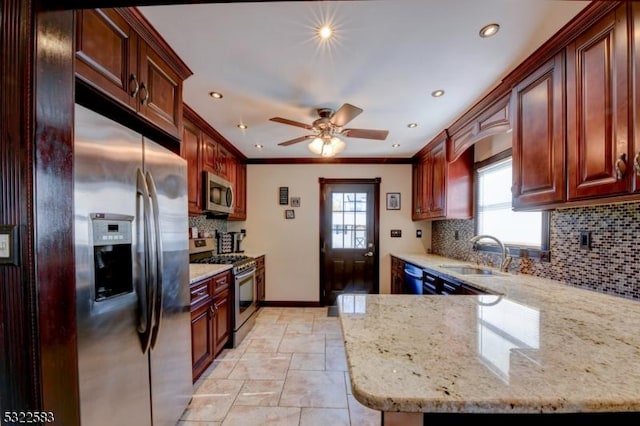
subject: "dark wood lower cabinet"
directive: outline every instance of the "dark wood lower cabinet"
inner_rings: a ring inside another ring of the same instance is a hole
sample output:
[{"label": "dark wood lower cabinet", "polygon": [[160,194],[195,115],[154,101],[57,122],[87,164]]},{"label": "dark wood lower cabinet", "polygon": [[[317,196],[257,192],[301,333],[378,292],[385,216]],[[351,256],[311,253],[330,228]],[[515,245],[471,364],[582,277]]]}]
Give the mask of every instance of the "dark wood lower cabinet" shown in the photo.
[{"label": "dark wood lower cabinet", "polygon": [[398,258],[391,256],[391,283],[390,294],[402,294],[404,286],[404,270],[405,262]]},{"label": "dark wood lower cabinet", "polygon": [[230,271],[226,271],[209,278],[191,284],[191,335],[192,357],[192,377],[194,383],[205,370],[209,367],[216,357],[227,345],[231,336],[231,290],[230,285],[232,277]]},{"label": "dark wood lower cabinet", "polygon": [[211,363],[214,357],[213,330],[212,312],[210,304],[207,304],[196,311],[192,312],[191,326],[192,344],[192,377],[194,382]]},{"label": "dark wood lower cabinet", "polygon": [[214,359],[228,343],[231,333],[231,320],[230,297],[230,292],[228,289],[219,293],[213,300],[213,323]]},{"label": "dark wood lower cabinet", "polygon": [[265,277],[266,273],[265,260],[265,256],[259,256],[256,260],[256,278],[257,298],[258,306],[263,305],[266,295]]}]

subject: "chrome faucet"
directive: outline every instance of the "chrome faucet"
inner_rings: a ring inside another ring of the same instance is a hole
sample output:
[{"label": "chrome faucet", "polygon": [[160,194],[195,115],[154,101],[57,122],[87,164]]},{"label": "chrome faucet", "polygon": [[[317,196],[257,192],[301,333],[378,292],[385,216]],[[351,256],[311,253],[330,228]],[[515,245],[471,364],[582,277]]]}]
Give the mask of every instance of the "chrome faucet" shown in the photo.
[{"label": "chrome faucet", "polygon": [[496,242],[500,247],[502,251],[502,260],[500,268],[500,271],[504,272],[508,272],[508,268],[512,260],[512,258],[509,254],[507,247],[497,238],[493,236],[489,235],[476,235],[469,240],[473,243],[473,251],[478,250],[476,245],[479,240],[484,239],[490,239]]}]

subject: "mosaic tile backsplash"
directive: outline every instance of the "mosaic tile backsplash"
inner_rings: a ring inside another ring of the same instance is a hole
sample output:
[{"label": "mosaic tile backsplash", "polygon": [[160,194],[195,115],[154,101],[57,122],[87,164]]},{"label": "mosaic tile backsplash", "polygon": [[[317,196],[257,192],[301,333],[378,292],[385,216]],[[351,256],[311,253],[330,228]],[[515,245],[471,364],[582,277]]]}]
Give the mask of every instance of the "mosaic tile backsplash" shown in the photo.
[{"label": "mosaic tile backsplash", "polygon": [[[550,213],[550,262],[544,262],[531,258],[514,258],[509,272],[528,274],[561,281],[569,285],[632,299],[640,300],[640,203],[624,203],[556,210]],[[486,253],[477,255],[471,249],[471,245],[468,241],[474,234],[474,220],[445,220],[432,222],[432,250],[434,254],[494,266],[499,265],[500,256]],[[590,232],[591,246],[590,250],[580,249],[580,231]],[[458,230],[458,241],[453,237]]]},{"label": "mosaic tile backsplash", "polygon": [[199,232],[201,231],[210,234],[211,237],[215,237],[216,231],[223,232],[227,232],[227,221],[223,219],[210,219],[205,216],[189,216],[189,228],[193,227],[197,227]]}]

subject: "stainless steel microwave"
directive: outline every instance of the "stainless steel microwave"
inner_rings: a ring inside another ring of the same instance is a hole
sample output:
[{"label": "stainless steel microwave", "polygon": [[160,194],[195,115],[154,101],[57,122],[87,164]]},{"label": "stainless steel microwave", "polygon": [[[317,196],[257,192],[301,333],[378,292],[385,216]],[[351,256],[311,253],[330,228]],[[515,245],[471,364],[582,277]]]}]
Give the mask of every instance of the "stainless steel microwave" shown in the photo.
[{"label": "stainless steel microwave", "polygon": [[234,195],[232,183],[210,172],[204,172],[205,178],[204,186],[205,192],[205,210],[212,212],[229,213],[233,213]]}]

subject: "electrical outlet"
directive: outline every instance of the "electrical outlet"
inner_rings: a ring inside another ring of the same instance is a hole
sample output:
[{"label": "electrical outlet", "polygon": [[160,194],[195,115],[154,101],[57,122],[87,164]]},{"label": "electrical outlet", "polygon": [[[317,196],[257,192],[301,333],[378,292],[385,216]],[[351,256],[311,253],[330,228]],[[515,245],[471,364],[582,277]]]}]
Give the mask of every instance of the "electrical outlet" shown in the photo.
[{"label": "electrical outlet", "polygon": [[591,233],[588,231],[580,231],[579,234],[579,246],[581,249],[590,250],[591,246]]}]

